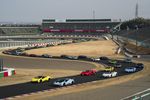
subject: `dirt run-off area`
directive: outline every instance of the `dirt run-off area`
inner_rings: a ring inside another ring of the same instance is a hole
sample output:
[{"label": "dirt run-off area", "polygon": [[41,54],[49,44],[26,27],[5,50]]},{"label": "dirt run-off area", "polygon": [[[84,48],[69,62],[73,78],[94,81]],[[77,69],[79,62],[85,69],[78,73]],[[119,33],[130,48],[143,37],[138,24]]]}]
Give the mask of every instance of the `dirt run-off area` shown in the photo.
[{"label": "dirt run-off area", "polygon": [[93,56],[99,57],[100,56],[111,56],[115,54],[118,47],[114,42],[111,41],[113,40],[100,40],[98,41],[93,41],[78,43],[71,44],[61,45],[56,46],[52,47],[43,48],[31,50],[26,51],[27,53],[32,54],[42,55],[43,54],[49,54],[53,56],[56,56],[65,55],[63,54],[68,55],[76,56],[80,55]]}]

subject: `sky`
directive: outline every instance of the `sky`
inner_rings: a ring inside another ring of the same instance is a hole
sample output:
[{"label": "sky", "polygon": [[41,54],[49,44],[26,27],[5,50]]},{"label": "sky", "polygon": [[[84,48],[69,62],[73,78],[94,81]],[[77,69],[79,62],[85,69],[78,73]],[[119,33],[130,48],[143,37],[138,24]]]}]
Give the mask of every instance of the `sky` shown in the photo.
[{"label": "sky", "polygon": [[[61,20],[66,19],[92,19],[94,14],[95,16],[95,18],[100,19],[106,18],[117,19],[127,20],[131,19],[135,17],[135,6],[138,1],[139,9],[139,17],[150,18],[150,0],[0,0],[0,22],[33,22],[38,23],[42,22],[42,19],[57,19]],[[92,13],[95,12],[95,14]]]}]

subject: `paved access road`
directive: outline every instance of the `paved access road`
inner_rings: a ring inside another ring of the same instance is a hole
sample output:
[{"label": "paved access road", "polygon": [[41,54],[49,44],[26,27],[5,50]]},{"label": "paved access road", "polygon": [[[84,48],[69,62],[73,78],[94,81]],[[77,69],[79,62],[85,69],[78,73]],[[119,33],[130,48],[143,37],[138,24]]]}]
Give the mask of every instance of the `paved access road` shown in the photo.
[{"label": "paved access road", "polygon": [[[29,93],[45,90],[50,89],[58,88],[60,87],[53,86],[53,82],[58,79],[53,79],[48,82],[43,83],[39,84],[34,84],[30,82],[18,84],[6,86],[1,86],[0,89],[0,98],[5,98],[19,95]],[[106,78],[102,77],[102,73],[104,72],[100,71],[95,74],[96,75],[90,76],[79,76],[81,75],[73,76],[69,76],[69,77],[74,79],[75,80],[75,84],[77,84],[89,82],[97,80],[102,80]],[[136,65],[133,63],[124,63],[120,61],[119,62],[123,65],[122,68],[119,68],[115,70],[117,71],[119,76],[125,75],[128,74],[124,72],[124,68],[129,66]],[[19,64],[18,57],[15,62],[14,58],[11,62],[8,57],[4,57],[2,58],[7,59],[10,64],[16,63],[16,66],[18,63],[20,67],[21,66],[21,61]],[[32,61],[34,64],[34,60],[36,59],[30,60],[32,59],[25,61],[27,59],[25,58],[20,58],[21,60],[26,62],[27,65],[31,67]],[[37,65],[39,64],[44,60],[46,59],[44,59],[38,59],[41,61],[37,61],[35,64]],[[99,62],[102,63],[108,64],[107,63],[109,62],[103,61]],[[45,63],[43,63],[43,68],[45,68]],[[138,69],[139,72],[142,69]],[[78,65],[74,66],[74,67],[78,67],[76,66]],[[71,63],[70,66],[72,66]],[[51,66],[50,64],[49,66]],[[27,62],[28,61],[30,62]]]}]

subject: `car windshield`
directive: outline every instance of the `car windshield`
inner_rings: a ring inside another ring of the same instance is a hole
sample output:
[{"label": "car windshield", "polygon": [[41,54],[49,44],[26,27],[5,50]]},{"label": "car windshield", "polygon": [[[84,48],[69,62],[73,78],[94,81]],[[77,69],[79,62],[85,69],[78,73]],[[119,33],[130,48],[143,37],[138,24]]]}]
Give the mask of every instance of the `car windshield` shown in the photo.
[{"label": "car windshield", "polygon": [[67,80],[65,79],[60,79],[55,82],[63,82]]},{"label": "car windshield", "polygon": [[112,67],[106,67],[106,69],[110,69]]},{"label": "car windshield", "polygon": [[111,72],[106,72],[103,74],[111,74]]},{"label": "car windshield", "polygon": [[85,70],[87,71],[83,71],[86,72],[90,72],[92,70]]},{"label": "car windshield", "polygon": [[138,63],[137,65],[144,65],[142,63]]},{"label": "car windshield", "polygon": [[126,68],[129,69],[135,69],[132,67],[128,67],[130,68]]},{"label": "car windshield", "polygon": [[34,77],[37,78],[41,78],[45,76],[36,76],[38,77]]}]

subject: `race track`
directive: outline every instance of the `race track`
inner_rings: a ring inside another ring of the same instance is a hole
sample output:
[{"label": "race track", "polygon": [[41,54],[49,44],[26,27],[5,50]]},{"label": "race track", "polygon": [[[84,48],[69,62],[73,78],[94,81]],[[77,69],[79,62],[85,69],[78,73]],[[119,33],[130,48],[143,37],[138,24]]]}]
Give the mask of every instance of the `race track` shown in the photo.
[{"label": "race track", "polygon": [[[57,88],[59,88],[60,87],[53,86],[53,82],[57,79],[53,79],[49,81],[51,82],[47,82],[39,84],[34,84],[30,82],[18,84],[6,86],[1,86],[0,89],[0,98],[5,98],[20,95],[35,92],[45,90]],[[38,68],[41,68],[41,62],[43,63],[42,66],[42,68],[51,68],[48,66],[54,66],[52,65],[51,65],[50,61],[54,63],[51,63],[54,64],[57,62],[59,62],[61,67],[62,66],[66,66],[61,64],[65,63],[61,60],[60,62],[58,60],[40,59],[39,58],[37,62],[37,58],[33,59],[34,58],[28,58],[30,59],[25,58],[15,57],[13,58],[9,56],[9,57],[4,56],[1,58],[3,58],[8,61],[8,65],[12,65],[17,67],[16,68],[21,66],[25,67],[25,69],[28,64],[29,69],[32,66],[38,65]],[[75,84],[79,84],[93,81],[107,79],[103,77],[102,76],[103,71],[100,71],[95,74],[96,75],[90,76],[79,76],[81,75],[73,76],[69,76],[69,77],[74,79],[75,80]],[[124,63],[121,61],[117,61],[122,64],[122,68],[117,68],[116,71],[118,72],[118,76],[126,75],[129,73],[125,73],[123,69],[129,66],[136,65],[133,63]],[[93,66],[86,67],[89,64],[85,65],[84,66],[85,67],[80,69],[80,67],[81,66],[83,67],[82,63],[80,61],[80,66],[77,66],[76,61],[68,61],[66,62],[70,62],[69,66],[72,66],[72,69],[80,70],[85,69],[92,68]],[[108,64],[108,62],[104,61],[99,62],[101,63]],[[59,68],[58,65],[53,67],[56,68],[57,66],[57,70]],[[141,70],[140,68],[136,71],[140,71]],[[45,67],[45,65],[46,61],[47,63]],[[23,64],[21,63],[26,62]],[[75,63],[72,65],[70,64]],[[61,68],[65,69],[63,67]],[[26,65],[24,65],[25,63]],[[34,68],[33,66],[32,68]],[[36,66],[35,68],[37,68]],[[14,64],[16,65],[13,65]]]}]

